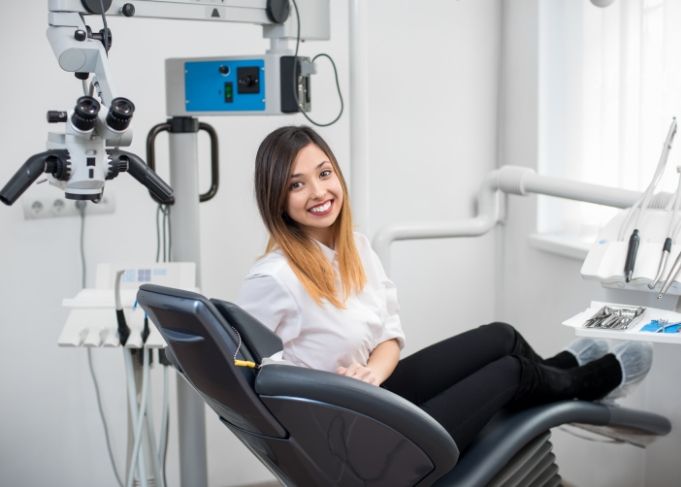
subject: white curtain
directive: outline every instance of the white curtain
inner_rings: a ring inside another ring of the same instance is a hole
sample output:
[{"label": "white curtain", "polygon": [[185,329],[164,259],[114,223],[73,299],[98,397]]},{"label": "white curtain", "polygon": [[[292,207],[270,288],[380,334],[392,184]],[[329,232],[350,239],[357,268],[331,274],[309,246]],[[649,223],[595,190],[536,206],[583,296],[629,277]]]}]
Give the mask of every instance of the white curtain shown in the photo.
[{"label": "white curtain", "polygon": [[[676,116],[681,125],[681,0],[616,0],[609,8],[596,8],[587,0],[541,0],[540,5],[540,173],[637,190],[645,189],[655,170],[672,117]],[[598,206],[543,198],[539,206],[539,232],[592,238],[599,227],[614,214],[614,210]],[[673,191],[676,181],[676,166],[681,164],[681,129],[677,136],[661,189]]]}]

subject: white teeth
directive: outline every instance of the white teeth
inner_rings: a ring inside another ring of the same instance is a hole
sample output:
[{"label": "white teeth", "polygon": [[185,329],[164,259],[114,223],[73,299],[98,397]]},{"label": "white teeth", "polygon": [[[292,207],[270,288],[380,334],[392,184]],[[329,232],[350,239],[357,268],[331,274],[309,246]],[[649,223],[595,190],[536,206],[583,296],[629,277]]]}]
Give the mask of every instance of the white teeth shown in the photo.
[{"label": "white teeth", "polygon": [[311,208],[310,211],[317,213],[321,213],[326,211],[330,208],[331,204],[331,201],[329,201],[324,204],[316,207]]}]

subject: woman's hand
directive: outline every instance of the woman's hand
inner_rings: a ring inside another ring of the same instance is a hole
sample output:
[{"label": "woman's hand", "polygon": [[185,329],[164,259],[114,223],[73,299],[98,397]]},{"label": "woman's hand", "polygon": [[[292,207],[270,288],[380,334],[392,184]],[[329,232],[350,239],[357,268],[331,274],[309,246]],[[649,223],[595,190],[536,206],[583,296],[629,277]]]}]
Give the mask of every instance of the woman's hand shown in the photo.
[{"label": "woman's hand", "polygon": [[338,367],[336,371],[338,374],[354,378],[376,386],[380,385],[381,381],[378,375],[368,366],[363,366],[358,363],[354,363],[347,367]]},{"label": "woman's hand", "polygon": [[356,362],[347,367],[338,367],[336,371],[338,374],[343,375],[361,380],[370,384],[378,386],[386,380],[393,372],[399,360],[400,347],[396,339],[390,339],[379,344],[371,353],[366,367]]}]

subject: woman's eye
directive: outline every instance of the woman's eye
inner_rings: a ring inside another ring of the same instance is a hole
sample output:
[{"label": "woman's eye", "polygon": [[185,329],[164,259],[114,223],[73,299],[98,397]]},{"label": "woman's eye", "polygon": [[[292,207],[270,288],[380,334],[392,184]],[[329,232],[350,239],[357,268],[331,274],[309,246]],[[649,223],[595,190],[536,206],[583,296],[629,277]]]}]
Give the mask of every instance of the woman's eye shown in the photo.
[{"label": "woman's eye", "polygon": [[320,173],[321,178],[322,177],[327,177],[331,175],[332,173],[332,171],[328,169],[324,170]]},{"label": "woman's eye", "polygon": [[302,188],[302,183],[298,181],[290,184],[290,190],[295,190],[300,188],[301,186]]}]

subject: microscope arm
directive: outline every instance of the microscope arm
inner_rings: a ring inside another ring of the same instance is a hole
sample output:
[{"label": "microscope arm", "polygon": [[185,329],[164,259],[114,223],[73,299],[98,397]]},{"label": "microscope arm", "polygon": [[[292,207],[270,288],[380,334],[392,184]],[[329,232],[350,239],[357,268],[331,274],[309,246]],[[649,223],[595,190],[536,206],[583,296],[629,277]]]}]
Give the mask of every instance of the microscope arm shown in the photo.
[{"label": "microscope arm", "polygon": [[107,54],[101,41],[91,36],[82,16],[76,12],[51,12],[48,17],[49,21],[47,37],[57,60],[60,66],[64,71],[76,73],[92,73],[97,87],[97,93],[105,106],[109,105],[115,96],[116,91],[110,74]]},{"label": "microscope arm", "polygon": [[68,178],[68,151],[60,149],[58,150],[51,150],[33,155],[24,163],[4,187],[0,191],[0,201],[9,206],[13,204],[38,177],[44,173],[51,173],[55,178],[60,179]]},{"label": "microscope arm", "polygon": [[155,201],[161,204],[171,205],[175,203],[173,189],[162,179],[138,156],[132,153],[118,149],[106,150],[111,160],[109,175],[106,179],[111,179],[116,176],[119,172],[126,171],[135,179],[149,190]]},{"label": "microscope arm", "polygon": [[[103,0],[106,16],[114,16],[238,23],[262,25],[264,37],[275,40],[295,39],[299,34],[301,40],[329,40],[330,29],[328,0],[296,0],[302,16],[300,30],[290,10],[289,0],[244,0],[220,3],[212,0]],[[48,28],[47,36],[60,67],[67,72],[82,73],[92,73],[98,85],[98,94],[104,105],[108,105],[116,93],[109,70],[107,54],[100,39],[105,33],[101,30],[98,35],[89,30],[85,20],[86,15],[100,16],[101,10],[97,1],[79,0],[49,0]]]}]

